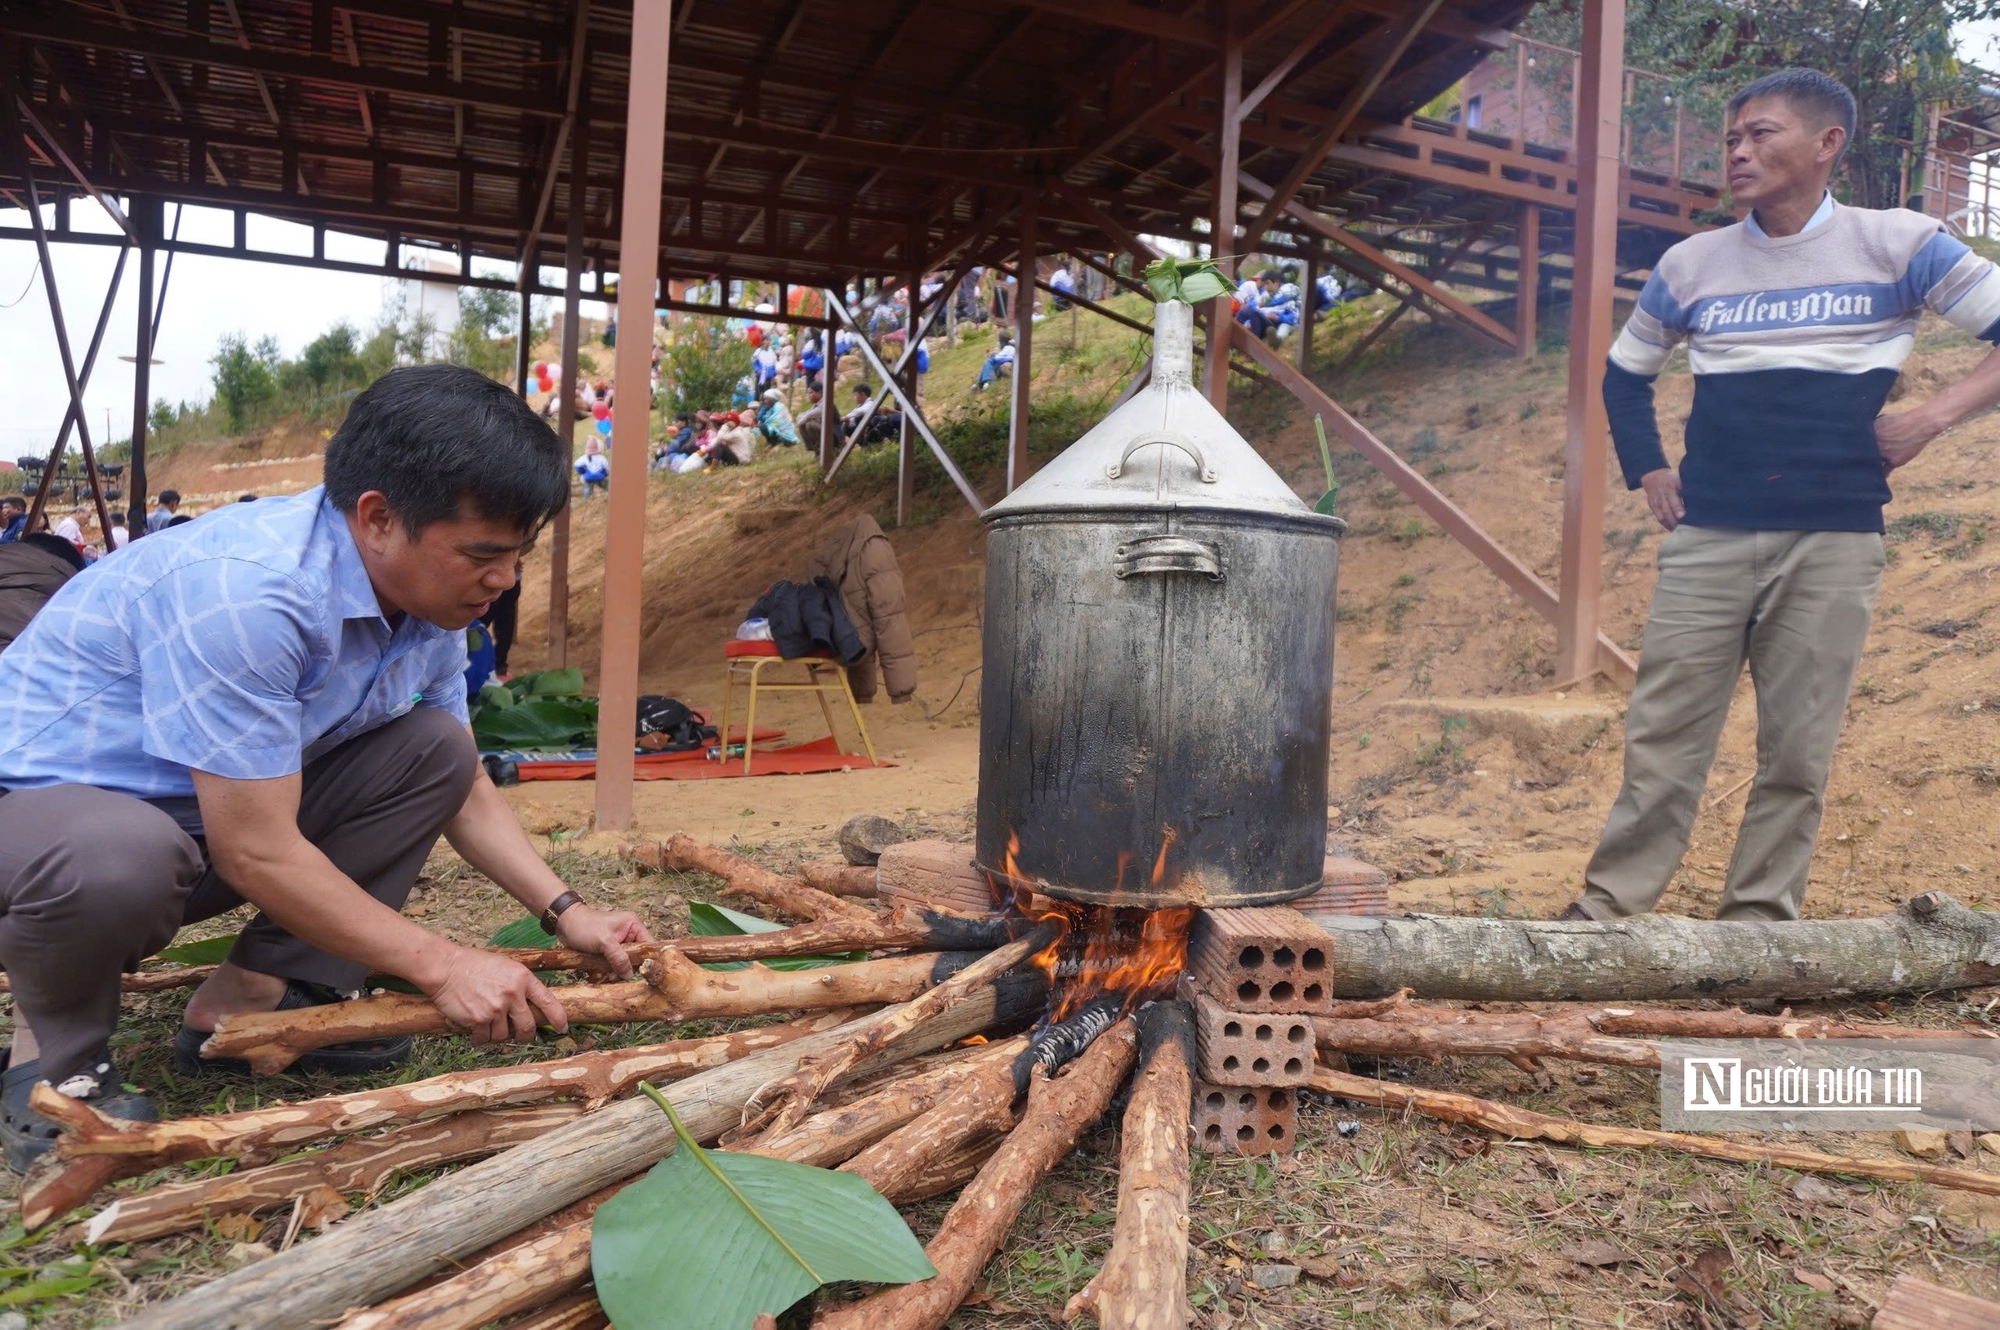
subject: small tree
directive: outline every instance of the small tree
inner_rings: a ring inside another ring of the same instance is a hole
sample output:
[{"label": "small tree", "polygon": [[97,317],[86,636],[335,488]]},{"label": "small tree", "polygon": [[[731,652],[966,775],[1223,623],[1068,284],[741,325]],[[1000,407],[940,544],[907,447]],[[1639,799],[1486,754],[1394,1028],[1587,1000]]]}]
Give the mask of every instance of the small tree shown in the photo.
[{"label": "small tree", "polygon": [[720,320],[698,317],[674,319],[661,362],[661,405],[669,417],[680,411],[727,409],[740,380],[751,372],[752,349],[747,341],[736,335]]},{"label": "small tree", "polygon": [[228,429],[240,433],[277,394],[277,382],[272,370],[279,357],[275,338],[262,338],[253,351],[240,332],[223,335],[211,361],[216,400],[223,406]]}]

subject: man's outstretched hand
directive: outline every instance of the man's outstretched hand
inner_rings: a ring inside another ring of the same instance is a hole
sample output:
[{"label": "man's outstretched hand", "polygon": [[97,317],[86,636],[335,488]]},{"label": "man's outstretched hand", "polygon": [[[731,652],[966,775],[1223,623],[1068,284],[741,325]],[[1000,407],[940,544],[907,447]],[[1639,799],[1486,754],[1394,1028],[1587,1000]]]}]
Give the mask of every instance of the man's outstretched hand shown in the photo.
[{"label": "man's outstretched hand", "polygon": [[602,911],[585,904],[576,904],[563,911],[557,918],[557,937],[564,946],[580,952],[601,956],[608,962],[619,979],[630,979],[633,973],[633,965],[624,948],[628,944],[651,943],[653,939],[636,914],[630,911]]},{"label": "man's outstretched hand", "polygon": [[568,1030],[567,1013],[552,993],[526,967],[502,955],[473,948],[455,947],[443,958],[442,978],[433,983],[419,983],[452,1025],[466,1030],[475,1042],[531,1042],[536,1036],[538,1024],[546,1023],[559,1033]]},{"label": "man's outstretched hand", "polygon": [[1647,473],[1640,479],[1651,513],[1666,531],[1672,532],[1686,515],[1681,479],[1675,469],[1664,467]]}]

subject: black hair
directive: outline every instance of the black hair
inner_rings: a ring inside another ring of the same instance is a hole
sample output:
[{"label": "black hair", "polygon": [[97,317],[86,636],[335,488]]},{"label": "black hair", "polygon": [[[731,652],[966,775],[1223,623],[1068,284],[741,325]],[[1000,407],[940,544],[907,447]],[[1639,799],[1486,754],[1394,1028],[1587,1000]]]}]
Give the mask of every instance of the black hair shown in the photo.
[{"label": "black hair", "polygon": [[1258,274],[1257,281],[1272,281],[1281,282],[1284,280],[1282,272],[1275,268],[1267,268]]},{"label": "black hair", "polygon": [[170,519],[166,526],[169,528],[177,527],[186,524],[190,524],[195,520],[191,515],[182,514],[177,515]]},{"label": "black hair", "polygon": [[253,502],[257,500],[258,496],[250,493],[246,493],[239,496],[237,502],[242,503]]},{"label": "black hair", "polygon": [[21,536],[21,543],[33,546],[62,559],[76,571],[81,571],[85,565],[85,560],[74,544],[64,538],[48,532],[36,532]]},{"label": "black hair", "polygon": [[435,521],[458,517],[467,508],[483,519],[507,522],[524,533],[535,533],[569,498],[569,448],[510,389],[466,367],[436,364],[392,369],[356,397],[345,420],[327,446],[324,467],[326,495],[342,512],[353,513],[362,493],[380,491],[413,539]]},{"label": "black hair", "polygon": [[29,505],[27,500],[19,495],[5,495],[0,497],[0,506],[15,506],[20,508],[25,512]]},{"label": "black hair", "polygon": [[691,418],[688,412],[682,411],[675,414],[675,422],[682,424],[686,424],[691,423]]},{"label": "black hair", "polygon": [[1835,126],[1842,128],[1849,142],[1853,140],[1857,119],[1856,102],[1850,90],[1835,78],[1815,70],[1792,68],[1761,76],[1738,91],[1727,103],[1726,118],[1732,122],[1744,105],[1755,99],[1777,97],[1822,127]]},{"label": "black hair", "polygon": [[853,385],[852,390],[857,394],[864,397],[872,396],[873,390],[867,382],[863,381],[858,381]]},{"label": "black hair", "polygon": [[181,501],[181,495],[177,490],[169,488],[161,491],[157,497],[158,504],[174,504]]}]

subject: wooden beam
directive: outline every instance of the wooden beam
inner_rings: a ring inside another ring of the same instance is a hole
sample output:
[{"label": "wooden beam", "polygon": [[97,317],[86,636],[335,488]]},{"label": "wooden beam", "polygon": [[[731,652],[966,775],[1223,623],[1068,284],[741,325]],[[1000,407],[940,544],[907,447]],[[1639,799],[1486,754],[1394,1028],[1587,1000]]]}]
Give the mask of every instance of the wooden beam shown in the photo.
[{"label": "wooden beam", "polygon": [[1520,204],[1520,221],[1517,231],[1517,298],[1514,329],[1517,356],[1525,360],[1536,355],[1538,336],[1537,324],[1540,281],[1540,204],[1530,202]]},{"label": "wooden beam", "polygon": [[1019,211],[1018,268],[1012,308],[1016,350],[1010,380],[1010,405],[1005,492],[1011,494],[1028,476],[1028,440],[1031,415],[1031,383],[1035,293],[1034,278],[1038,270],[1038,198],[1032,190],[1024,194]]},{"label": "wooden beam", "polygon": [[[1236,236],[1239,182],[1243,44],[1232,7],[1222,6],[1223,46],[1218,95],[1216,130],[1219,151],[1210,165],[1214,180],[1210,238],[1210,254],[1233,279],[1237,271],[1239,245]],[[1226,413],[1230,346],[1229,330],[1233,325],[1232,297],[1227,291],[1209,302],[1207,313],[1207,345],[1203,368],[1203,393],[1218,412]],[[1254,248],[1258,231],[1246,232],[1245,248]]]},{"label": "wooden beam", "polygon": [[1327,149],[1349,131],[1384,80],[1408,50],[1414,40],[1442,6],[1444,0],[1422,0],[1417,8],[1407,14],[1393,31],[1385,50],[1373,62],[1366,75],[1351,87],[1332,116],[1275,187],[1257,219],[1245,233],[1252,246],[1295,198],[1300,187],[1325,158]]},{"label": "wooden beam", "polygon": [[1573,683],[1597,672],[1605,507],[1609,461],[1609,425],[1603,398],[1605,364],[1612,338],[1613,277],[1616,271],[1617,192],[1622,132],[1624,0],[1585,0],[1582,69],[1577,106],[1579,183],[1571,315],[1560,586],[1562,598],[1555,665],[1558,684]]},{"label": "wooden beam", "polygon": [[1213,49],[1216,44],[1214,32],[1207,24],[1162,10],[1146,8],[1125,0],[1012,0],[1025,7],[1057,13],[1071,20],[1078,20],[1191,46]]},{"label": "wooden beam", "polygon": [[[1232,334],[1236,346],[1326,423],[1393,484],[1546,619],[1554,619],[1560,605],[1555,591],[1452,501],[1297,369],[1239,325]],[[1629,684],[1636,675],[1636,663],[1614,643],[1600,634],[1596,644],[1601,667],[1607,675]]]},{"label": "wooden beam", "polygon": [[595,819],[600,830],[625,830],[632,826],[634,766],[646,493],[649,470],[649,399],[668,91],[667,73],[671,28],[671,0],[634,0],[632,50],[629,62],[629,104],[623,152],[624,181],[617,312],[621,329],[616,355],[617,382],[624,387],[622,410],[615,416],[604,577]]}]

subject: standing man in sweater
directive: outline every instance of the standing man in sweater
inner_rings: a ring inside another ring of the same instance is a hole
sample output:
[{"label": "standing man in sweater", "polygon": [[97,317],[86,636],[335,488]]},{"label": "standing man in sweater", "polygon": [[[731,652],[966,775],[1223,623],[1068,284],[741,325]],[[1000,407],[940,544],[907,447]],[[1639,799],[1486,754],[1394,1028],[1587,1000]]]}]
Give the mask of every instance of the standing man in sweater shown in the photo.
[{"label": "standing man in sweater", "polygon": [[[1659,260],[1609,358],[1604,390],[1614,443],[1629,489],[1643,489],[1651,512],[1667,531],[1627,724],[1623,782],[1577,901],[1562,917],[1603,920],[1650,911],[1683,858],[1737,679],[1747,659],[1757,694],[1760,758],[1717,913],[1724,920],[1787,920],[1799,917],[1831,763],[1884,566],[1882,509],[1891,497],[1887,479],[1942,432],[2000,401],[2000,351],[1917,409],[1880,414],[1926,309],[1985,341],[2000,342],[2000,273],[1929,218],[1909,211],[1838,206],[1826,188],[1855,127],[1855,99],[1837,80],[1815,71],[1787,70],[1753,81],[1728,103],[1726,172],[1735,200],[1754,209],[1741,223],[1681,240]],[[1680,468],[1668,465],[1654,412],[1653,381],[1683,339],[1696,384]]]}]

